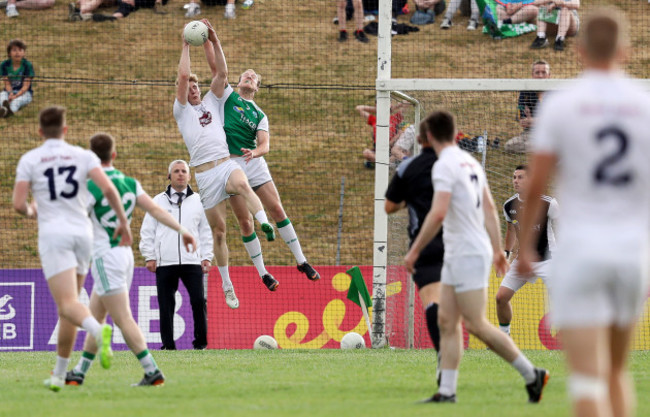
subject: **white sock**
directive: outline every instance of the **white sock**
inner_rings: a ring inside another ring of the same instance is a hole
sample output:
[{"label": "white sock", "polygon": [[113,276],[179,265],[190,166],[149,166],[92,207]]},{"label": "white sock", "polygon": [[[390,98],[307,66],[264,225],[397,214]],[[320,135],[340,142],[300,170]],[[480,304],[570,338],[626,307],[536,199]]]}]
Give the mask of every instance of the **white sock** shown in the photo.
[{"label": "white sock", "polygon": [[535,375],[534,367],[527,357],[522,354],[520,354],[511,364],[522,376],[525,380],[527,385],[535,381],[536,376]]},{"label": "white sock", "polygon": [[85,351],[83,351],[80,359],[74,369],[74,373],[85,375],[88,371],[96,355],[90,353]]},{"label": "white sock", "polygon": [[221,277],[222,279],[222,289],[225,291],[231,289],[233,286],[229,276],[229,270],[227,265],[225,266],[217,266]]},{"label": "white sock", "polygon": [[562,40],[562,41],[564,40],[564,36],[558,36],[560,35],[556,36],[556,41],[558,40]]},{"label": "white sock", "polygon": [[234,11],[235,7],[235,5],[233,4],[226,4],[226,8],[225,6],[226,11]]},{"label": "white sock", "polygon": [[255,213],[254,217],[260,224],[265,223],[269,223],[268,219],[264,210],[260,210],[259,212]]},{"label": "white sock", "polygon": [[280,235],[285,242],[289,247],[293,254],[296,260],[299,265],[305,263],[306,259],[302,251],[298,238],[292,225],[288,218],[283,221],[277,224],[278,230]]},{"label": "white sock", "polygon": [[537,35],[537,37],[544,39],[546,38],[546,36],[545,32],[538,32]]},{"label": "white sock", "polygon": [[510,335],[510,324],[506,325],[501,325],[500,323],[499,327],[502,332],[508,335]]},{"label": "white sock", "polygon": [[101,328],[101,324],[91,315],[87,316],[82,322],[81,327],[89,334],[93,335],[97,340],[100,336]]},{"label": "white sock", "polygon": [[64,358],[57,355],[56,364],[53,371],[53,375],[56,376],[61,377],[65,377],[65,376],[70,360],[69,358]]},{"label": "white sock", "polygon": [[257,270],[260,277],[268,273],[265,267],[263,259],[261,245],[255,233],[251,234],[253,235],[247,237],[243,237],[244,245],[253,263]]},{"label": "white sock", "polygon": [[6,10],[15,9],[16,9],[16,5],[14,4],[8,4],[7,3]]},{"label": "white sock", "polygon": [[447,396],[455,395],[457,387],[458,370],[450,369],[441,369],[441,383],[439,389],[439,394]]},{"label": "white sock", "polygon": [[149,351],[147,349],[136,355],[136,356],[144,369],[145,373],[149,375],[153,374],[158,368],[156,363],[153,357]]}]

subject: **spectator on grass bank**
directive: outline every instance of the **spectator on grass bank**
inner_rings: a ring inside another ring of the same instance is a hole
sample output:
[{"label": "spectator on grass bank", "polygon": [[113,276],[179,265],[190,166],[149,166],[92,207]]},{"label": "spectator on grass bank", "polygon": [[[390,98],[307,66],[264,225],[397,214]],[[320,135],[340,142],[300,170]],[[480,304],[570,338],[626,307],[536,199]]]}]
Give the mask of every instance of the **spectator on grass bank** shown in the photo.
[{"label": "spectator on grass bank", "polygon": [[434,23],[435,19],[435,16],[440,15],[444,12],[446,5],[445,0],[415,0],[416,10],[410,18],[410,23],[417,25],[422,25]]},{"label": "spectator on grass bank", "polygon": [[400,131],[399,135],[395,141],[395,143],[392,147],[390,153],[390,161],[397,165],[403,160],[413,155],[413,150],[416,140],[416,136],[415,125],[411,124]]},{"label": "spectator on grass bank", "polygon": [[[225,5],[225,10],[224,17],[227,19],[236,19],[235,0],[201,0],[201,4],[205,6]],[[201,14],[201,8],[198,0],[190,0],[190,3],[184,4],[184,9],[186,9],[185,17],[191,18]],[[241,7],[243,9],[248,9],[252,7],[254,3],[254,0],[243,0]]]},{"label": "spectator on grass bank", "polygon": [[[354,36],[357,41],[364,43],[368,43],[369,41],[363,30],[364,16],[364,12],[362,0],[352,0],[354,8],[354,19],[356,30],[355,28]],[[346,42],[348,38],[346,16],[346,0],[338,0],[338,6],[337,8],[338,16],[339,31],[338,42]]]},{"label": "spectator on grass bank", "polygon": [[497,19],[504,24],[515,24],[527,22],[528,23],[535,23],[538,15],[538,8],[535,4],[513,3],[509,3],[505,6],[497,3]]},{"label": "spectator on grass bank", "polygon": [[119,19],[127,17],[129,14],[142,8],[147,8],[152,9],[155,14],[166,14],[168,13],[165,7],[169,0],[117,0],[118,9],[112,15],[94,14],[92,12],[102,5],[108,4],[106,2],[112,0],[79,0],[79,7],[74,3],[69,3],[69,21],[85,21],[92,20],[96,22],[115,21]]},{"label": "spectator on grass bank", "polygon": [[537,36],[531,45],[531,49],[539,49],[544,48],[549,45],[546,35],[547,29],[550,32],[556,32],[556,38],[554,44],[554,50],[562,52],[565,48],[565,38],[577,35],[580,25],[578,10],[580,6],[580,0],[535,0],[533,4],[539,7],[539,12],[537,18]]},{"label": "spectator on grass bank", "polygon": [[[364,150],[362,154],[365,160],[363,165],[367,168],[374,168],[376,144],[376,125],[377,121],[376,114],[376,106],[358,105],[356,108],[357,112],[365,119],[368,125],[372,126],[373,131],[372,133],[373,145],[372,149],[368,148]],[[402,111],[408,104],[401,103],[391,106],[391,108],[389,142],[389,149],[392,148],[399,137],[400,131],[400,126],[403,121]]]},{"label": "spectator on grass bank", "polygon": [[[541,102],[544,93],[540,91],[521,91],[518,100],[517,120],[523,129],[520,135],[512,138],[505,144],[504,148],[505,152],[522,153],[527,152],[529,147],[529,141],[531,130],[535,122],[535,117],[537,106]],[[551,73],[550,66],[545,60],[537,60],[532,65],[532,79],[545,79],[550,78]]]},{"label": "spectator on grass bank", "polygon": [[0,7],[6,7],[6,14],[8,18],[18,17],[19,15],[17,8],[25,9],[40,10],[52,7],[56,0],[0,0]]},{"label": "spectator on grass bank", "polygon": [[3,89],[0,93],[0,117],[9,117],[31,102],[33,93],[32,88],[32,80],[35,75],[32,63],[25,58],[26,50],[26,45],[21,39],[12,39],[7,46],[7,51],[8,59],[4,61],[0,64],[0,76],[3,82]]},{"label": "spectator on grass bank", "polygon": [[[456,12],[461,6],[462,0],[450,0],[449,7],[448,7],[443,20],[440,27],[442,29],[449,29],[453,25],[452,21],[453,17]],[[479,15],[479,11],[478,6],[475,0],[470,0],[471,13],[469,22],[468,23],[467,30],[476,30],[478,26]]]}]

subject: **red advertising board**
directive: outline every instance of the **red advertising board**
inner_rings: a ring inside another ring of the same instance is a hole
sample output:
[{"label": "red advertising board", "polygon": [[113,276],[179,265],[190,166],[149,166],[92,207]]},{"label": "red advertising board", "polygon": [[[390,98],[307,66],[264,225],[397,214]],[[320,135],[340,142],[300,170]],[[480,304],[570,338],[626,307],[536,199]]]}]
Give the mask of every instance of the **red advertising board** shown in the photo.
[{"label": "red advertising board", "polygon": [[[269,267],[269,271],[280,283],[276,292],[269,292],[252,266],[230,267],[230,274],[240,305],[238,309],[230,309],[225,302],[218,270],[213,267],[208,280],[208,349],[250,349],[258,335],[271,335],[276,339],[280,348],[338,348],[341,339],[347,332],[354,331],[364,336],[368,347],[370,342],[365,321],[360,307],[347,299],[350,277],[345,273],[351,266],[315,266],[321,277],[320,281],[311,282],[294,267]],[[360,268],[367,286],[372,294],[372,267],[364,266]]]}]

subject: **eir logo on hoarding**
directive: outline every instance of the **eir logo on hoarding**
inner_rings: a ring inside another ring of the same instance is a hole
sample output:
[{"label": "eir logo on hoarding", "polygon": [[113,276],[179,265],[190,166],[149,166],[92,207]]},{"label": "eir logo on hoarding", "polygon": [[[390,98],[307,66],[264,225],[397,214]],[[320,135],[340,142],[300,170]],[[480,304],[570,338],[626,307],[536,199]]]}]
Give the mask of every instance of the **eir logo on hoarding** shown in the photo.
[{"label": "eir logo on hoarding", "polygon": [[22,349],[29,350],[33,349],[34,325],[34,305],[35,287],[33,282],[6,282],[0,284],[0,350],[17,350]]}]

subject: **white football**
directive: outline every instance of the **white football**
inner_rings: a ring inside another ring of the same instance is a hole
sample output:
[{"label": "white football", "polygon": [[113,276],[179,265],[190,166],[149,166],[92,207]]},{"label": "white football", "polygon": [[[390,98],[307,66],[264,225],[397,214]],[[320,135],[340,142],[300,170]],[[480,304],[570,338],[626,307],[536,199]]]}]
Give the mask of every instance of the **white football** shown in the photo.
[{"label": "white football", "polygon": [[342,337],[340,345],[341,349],[362,349],[366,347],[365,342],[362,336],[355,332],[350,332]]},{"label": "white football", "polygon": [[204,44],[208,38],[208,28],[203,22],[199,21],[192,21],[185,26],[183,34],[186,42],[193,46],[200,46]]},{"label": "white football", "polygon": [[277,341],[272,337],[268,335],[260,335],[255,341],[253,347],[253,349],[266,349],[270,350],[277,349],[278,347]]}]

